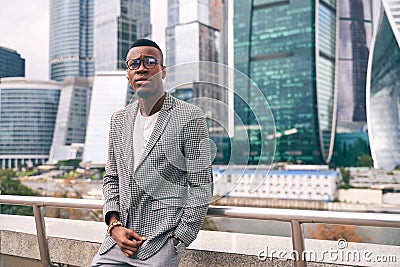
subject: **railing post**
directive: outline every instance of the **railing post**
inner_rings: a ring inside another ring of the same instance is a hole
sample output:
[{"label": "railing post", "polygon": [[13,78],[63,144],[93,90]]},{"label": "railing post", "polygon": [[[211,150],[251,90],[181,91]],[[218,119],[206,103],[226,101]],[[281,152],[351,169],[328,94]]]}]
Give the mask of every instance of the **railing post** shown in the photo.
[{"label": "railing post", "polygon": [[37,205],[33,205],[33,208],[35,220],[36,229],[40,255],[43,267],[50,267],[54,266],[51,261],[49,253],[47,238],[46,233],[45,223],[41,208]]},{"label": "railing post", "polygon": [[296,251],[297,257],[295,260],[295,266],[298,267],[306,267],[306,262],[304,258],[303,259],[304,243],[304,235],[301,223],[297,220],[291,220],[291,224],[292,238],[293,249]]}]

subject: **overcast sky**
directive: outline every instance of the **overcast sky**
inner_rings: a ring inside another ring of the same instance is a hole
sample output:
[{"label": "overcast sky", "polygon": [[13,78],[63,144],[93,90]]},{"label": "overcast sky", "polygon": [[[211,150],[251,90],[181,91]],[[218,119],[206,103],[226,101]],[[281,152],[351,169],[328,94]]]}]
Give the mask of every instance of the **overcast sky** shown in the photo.
[{"label": "overcast sky", "polygon": [[0,0],[0,46],[15,50],[26,60],[26,64],[25,73],[27,78],[36,79],[48,79],[48,62],[49,32],[49,0]]},{"label": "overcast sky", "polygon": [[[17,51],[26,62],[25,74],[27,78],[45,80],[49,79],[49,69],[48,65],[49,55],[49,0],[0,0],[0,46],[8,48]],[[166,18],[165,9],[167,1],[163,0],[152,0],[151,5],[152,10],[153,38],[163,48],[165,47],[164,40],[164,28],[166,24]]]}]

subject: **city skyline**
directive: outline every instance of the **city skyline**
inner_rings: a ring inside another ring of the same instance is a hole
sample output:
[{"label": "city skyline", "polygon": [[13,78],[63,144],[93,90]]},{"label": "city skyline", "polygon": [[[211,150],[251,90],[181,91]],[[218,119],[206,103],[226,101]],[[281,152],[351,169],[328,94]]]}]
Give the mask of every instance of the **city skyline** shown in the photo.
[{"label": "city skyline", "polygon": [[[40,80],[49,80],[49,26],[50,12],[49,8],[50,0],[37,0],[33,1],[27,0],[21,0],[13,2],[1,0],[2,6],[0,10],[0,33],[2,37],[0,40],[0,46],[14,50],[22,56],[26,61],[25,77],[29,79]],[[165,50],[164,31],[163,23],[166,25],[166,7],[167,1],[159,0],[151,0],[151,22],[153,25],[153,35],[152,39],[159,43],[161,48]],[[158,25],[155,28],[154,24]]]}]

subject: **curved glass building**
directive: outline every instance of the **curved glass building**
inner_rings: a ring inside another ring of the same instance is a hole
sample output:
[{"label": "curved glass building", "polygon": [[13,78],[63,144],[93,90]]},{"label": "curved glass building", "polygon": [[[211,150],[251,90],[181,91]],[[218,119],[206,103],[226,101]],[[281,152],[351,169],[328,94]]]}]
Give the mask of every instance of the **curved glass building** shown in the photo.
[{"label": "curved glass building", "polygon": [[61,81],[68,76],[79,76],[88,77],[93,76],[94,70],[94,54],[93,37],[94,13],[94,0],[50,0],[50,43],[49,47],[50,79]]},{"label": "curved glass building", "polygon": [[0,84],[0,167],[5,168],[11,168],[25,166],[30,166],[45,163],[48,159],[52,142],[57,113],[60,91],[63,84],[52,81],[41,81],[29,80],[22,78],[2,78]]},{"label": "curved glass building", "polygon": [[382,5],[375,34],[373,36],[367,76],[367,117],[371,150],[375,168],[392,169],[400,165],[400,77],[400,0],[393,0],[391,1],[382,1]]},{"label": "curved glass building", "polygon": [[[234,42],[235,68],[247,75],[261,90],[268,101],[274,117],[277,131],[275,161],[282,162],[290,162],[302,164],[322,164],[330,162],[332,156],[335,124],[336,104],[335,93],[336,79],[337,7],[337,0],[298,0],[294,1],[282,0],[236,0],[234,4]],[[250,112],[257,107],[257,99],[247,84],[240,84],[235,81],[235,93],[246,96],[251,101],[245,106],[235,100],[235,111],[246,125],[257,124]],[[257,153],[251,153],[252,157],[248,162],[254,164],[259,161]],[[255,139],[251,141],[256,147],[260,145],[260,140]]]}]

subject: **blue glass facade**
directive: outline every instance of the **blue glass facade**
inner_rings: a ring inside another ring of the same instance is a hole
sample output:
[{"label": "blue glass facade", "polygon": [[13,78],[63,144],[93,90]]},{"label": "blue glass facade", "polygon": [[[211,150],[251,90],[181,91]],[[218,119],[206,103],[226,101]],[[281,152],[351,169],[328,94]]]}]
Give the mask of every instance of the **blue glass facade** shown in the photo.
[{"label": "blue glass facade", "polygon": [[29,81],[24,79],[9,78],[1,80],[0,86],[0,166],[4,168],[8,168],[20,166],[30,160],[32,164],[40,162],[44,163],[48,158],[52,142],[60,94],[61,84],[54,82],[41,82]]},{"label": "blue glass facade", "polygon": [[367,112],[369,136],[371,147],[371,152],[374,162],[374,167],[388,169],[393,169],[400,165],[400,78],[400,39],[396,40],[395,33],[399,34],[400,26],[400,22],[395,23],[396,19],[391,16],[391,12],[400,13],[399,7],[400,1],[391,1],[391,5],[385,5],[385,10],[382,9],[377,30],[372,41],[371,52],[369,60],[369,64],[367,84]]},{"label": "blue glass facade", "polygon": [[24,77],[25,75],[25,59],[21,58],[20,54],[13,50],[4,47],[0,47],[0,78],[9,77]]},{"label": "blue glass facade", "polygon": [[150,9],[150,1],[142,0],[119,0],[112,3],[111,5],[109,1],[95,1],[95,22],[96,62],[95,67],[96,71],[113,71],[126,69],[125,64],[126,56],[130,48],[134,41],[140,38],[151,38]]},{"label": "blue glass facade", "polygon": [[[329,162],[332,154],[332,134],[334,126],[335,87],[336,33],[336,1],[310,0],[289,1],[285,0],[239,0],[234,2],[234,34],[235,68],[247,75],[254,81],[263,93],[271,108],[275,121],[277,131],[275,161],[308,164],[319,164]],[[248,126],[257,124],[254,115],[262,113],[263,107],[258,106],[259,100],[250,89],[250,85],[235,81],[235,93],[244,96],[250,101],[246,104],[235,98],[235,111]],[[255,164],[259,162],[257,150],[260,146],[257,132],[249,133],[251,145],[255,151],[249,159],[249,163]]]},{"label": "blue glass facade", "polygon": [[94,38],[93,34],[94,30],[94,0],[50,0],[50,44],[49,48],[50,74],[50,78],[57,81],[61,81],[68,76],[78,76],[89,77],[94,75],[94,47],[93,42]]}]

